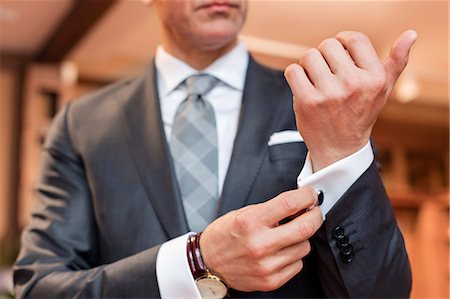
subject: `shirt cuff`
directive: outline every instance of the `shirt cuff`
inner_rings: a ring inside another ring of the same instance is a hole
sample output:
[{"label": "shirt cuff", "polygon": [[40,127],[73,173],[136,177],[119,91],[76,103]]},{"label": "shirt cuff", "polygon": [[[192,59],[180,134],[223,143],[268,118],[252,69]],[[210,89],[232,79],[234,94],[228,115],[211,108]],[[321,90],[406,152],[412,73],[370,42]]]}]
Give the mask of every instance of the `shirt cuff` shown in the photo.
[{"label": "shirt cuff", "polygon": [[327,214],[343,195],[353,184],[369,167],[374,159],[374,155],[369,141],[363,148],[353,154],[342,159],[314,173],[313,173],[311,160],[308,153],[304,166],[297,179],[297,184],[299,188],[307,186],[311,186],[317,190],[322,190],[324,195],[324,200],[320,207],[322,211],[323,219],[325,220]]},{"label": "shirt cuff", "polygon": [[160,294],[161,298],[195,298],[202,299],[192,275],[187,258],[187,245],[188,237],[194,233],[191,232],[166,242],[162,244],[158,253],[156,264],[156,272]]}]

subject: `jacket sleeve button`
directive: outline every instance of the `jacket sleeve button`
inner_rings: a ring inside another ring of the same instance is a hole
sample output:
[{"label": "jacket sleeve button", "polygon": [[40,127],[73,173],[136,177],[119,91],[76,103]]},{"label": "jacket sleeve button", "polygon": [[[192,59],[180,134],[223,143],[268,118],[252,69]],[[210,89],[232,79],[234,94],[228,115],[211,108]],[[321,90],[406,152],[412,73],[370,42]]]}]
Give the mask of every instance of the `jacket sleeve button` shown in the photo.
[{"label": "jacket sleeve button", "polygon": [[336,238],[336,240],[341,238],[345,236],[345,230],[340,226],[336,226],[333,231],[332,235],[335,240]]},{"label": "jacket sleeve button", "polygon": [[352,262],[352,261],[354,257],[354,256],[353,252],[348,252],[350,253],[343,254],[341,255],[342,259],[342,260],[344,263],[348,263]]},{"label": "jacket sleeve button", "polygon": [[352,245],[348,243],[349,244],[347,244],[340,249],[341,253],[345,255],[345,254],[349,254],[353,252],[353,247]]},{"label": "jacket sleeve button", "polygon": [[337,239],[336,243],[339,248],[341,248],[349,244],[349,238],[347,236],[343,236],[342,238]]}]

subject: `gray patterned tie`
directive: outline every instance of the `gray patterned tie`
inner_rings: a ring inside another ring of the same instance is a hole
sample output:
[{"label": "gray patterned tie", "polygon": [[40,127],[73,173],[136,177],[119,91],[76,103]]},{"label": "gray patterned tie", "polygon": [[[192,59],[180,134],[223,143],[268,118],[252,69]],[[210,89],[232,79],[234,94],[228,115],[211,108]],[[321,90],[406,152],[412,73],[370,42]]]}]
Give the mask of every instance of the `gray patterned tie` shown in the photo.
[{"label": "gray patterned tie", "polygon": [[218,200],[218,158],[216,125],[213,106],[202,97],[211,90],[217,83],[218,79],[205,74],[191,76],[185,80],[187,91],[187,98],[179,106],[176,113],[172,129],[171,150],[184,207],[190,229],[200,233],[216,217]]}]

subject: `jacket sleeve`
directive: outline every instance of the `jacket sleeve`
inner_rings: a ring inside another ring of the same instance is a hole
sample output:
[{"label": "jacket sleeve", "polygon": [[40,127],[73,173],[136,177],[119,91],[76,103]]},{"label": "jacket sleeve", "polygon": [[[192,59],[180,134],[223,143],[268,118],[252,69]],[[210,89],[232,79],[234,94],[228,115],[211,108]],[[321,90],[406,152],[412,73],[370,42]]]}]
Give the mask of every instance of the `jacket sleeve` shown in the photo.
[{"label": "jacket sleeve", "polygon": [[312,240],[314,257],[317,263],[321,283],[327,297],[380,298],[409,298],[411,287],[411,271],[403,239],[396,222],[392,208],[380,178],[375,161],[347,191],[328,214],[324,224]]},{"label": "jacket sleeve", "polygon": [[132,297],[159,297],[156,273],[156,260],[160,245],[116,261],[99,264],[98,258],[99,245],[97,239],[99,229],[96,225],[88,182],[83,166],[82,158],[75,151],[67,129],[66,118],[68,106],[56,118],[48,135],[44,146],[40,173],[36,188],[38,207],[22,236],[21,250],[13,270],[14,285],[17,298],[60,298],[113,297],[117,298]]}]

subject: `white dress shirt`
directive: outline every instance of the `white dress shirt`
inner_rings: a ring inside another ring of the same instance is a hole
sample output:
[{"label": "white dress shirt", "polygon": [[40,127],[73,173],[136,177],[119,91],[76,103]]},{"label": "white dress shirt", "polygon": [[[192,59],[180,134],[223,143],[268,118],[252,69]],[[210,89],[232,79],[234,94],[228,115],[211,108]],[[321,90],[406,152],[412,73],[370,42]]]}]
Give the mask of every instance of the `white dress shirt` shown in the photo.
[{"label": "white dress shirt", "polygon": [[[234,141],[236,135],[246,73],[249,59],[247,49],[241,41],[236,47],[200,72],[192,68],[182,61],[167,53],[162,46],[158,47],[155,59],[157,71],[157,81],[161,106],[162,119],[167,140],[170,142],[173,121],[178,106],[186,97],[186,91],[184,86],[180,84],[188,77],[194,74],[201,73],[211,74],[222,81],[203,97],[212,104],[216,118],[218,145],[218,185],[220,194],[231,157]],[[370,165],[373,160],[373,155],[369,142],[365,147],[353,154],[313,174],[309,155],[298,179],[298,187],[311,186],[324,192],[324,201],[321,208],[324,217],[346,191]],[[189,267],[186,252],[187,238],[192,232],[165,242],[160,248],[157,259],[156,271],[161,298],[201,298]]]}]

